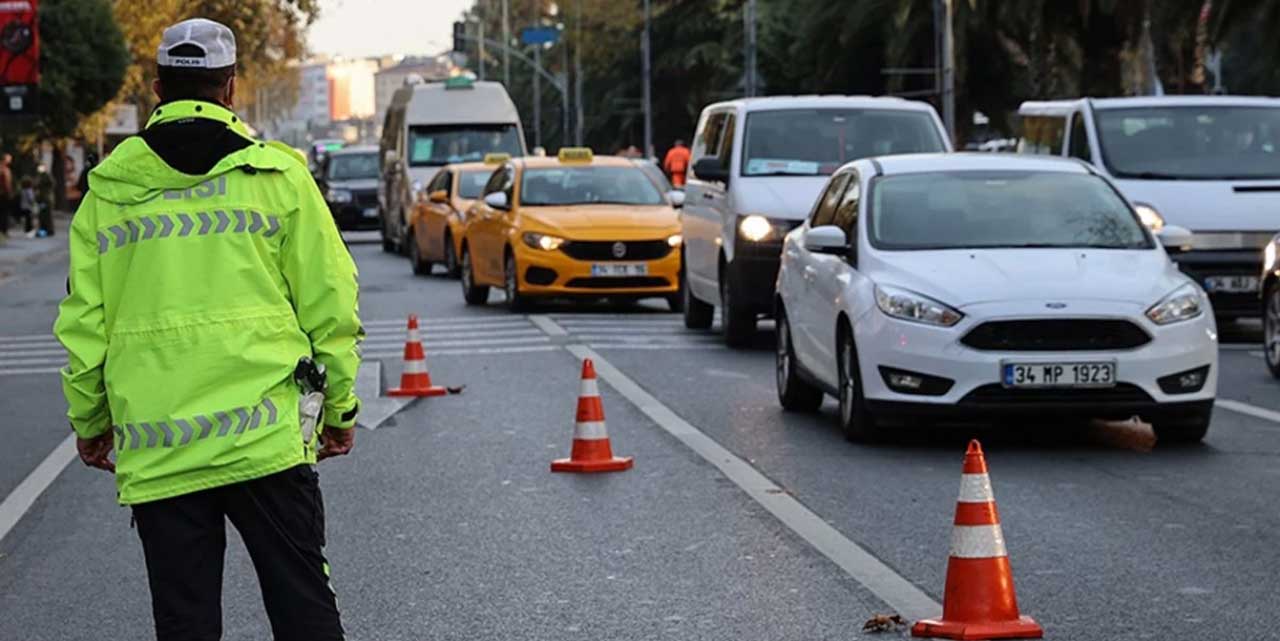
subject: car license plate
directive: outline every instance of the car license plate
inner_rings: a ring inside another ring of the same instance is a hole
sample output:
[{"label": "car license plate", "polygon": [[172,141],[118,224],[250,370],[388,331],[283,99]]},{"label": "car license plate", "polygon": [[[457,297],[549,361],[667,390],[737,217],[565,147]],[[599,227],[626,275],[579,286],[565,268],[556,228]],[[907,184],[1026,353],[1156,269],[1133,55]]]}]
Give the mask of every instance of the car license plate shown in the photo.
[{"label": "car license plate", "polygon": [[1206,291],[1212,293],[1257,293],[1259,289],[1259,277],[1247,275],[1222,275],[1205,277],[1204,286]]},{"label": "car license plate", "polygon": [[639,276],[647,275],[647,264],[643,263],[597,263],[592,265],[591,270],[592,276],[599,277],[616,277]]},{"label": "car license plate", "polygon": [[1055,363],[1002,363],[1002,379],[1004,387],[1013,388],[1057,388],[1114,387],[1116,378],[1115,374],[1116,366],[1114,362],[1057,362]]},{"label": "car license plate", "polygon": [[364,218],[377,218],[378,214],[377,208],[367,208],[363,210],[362,214]]}]

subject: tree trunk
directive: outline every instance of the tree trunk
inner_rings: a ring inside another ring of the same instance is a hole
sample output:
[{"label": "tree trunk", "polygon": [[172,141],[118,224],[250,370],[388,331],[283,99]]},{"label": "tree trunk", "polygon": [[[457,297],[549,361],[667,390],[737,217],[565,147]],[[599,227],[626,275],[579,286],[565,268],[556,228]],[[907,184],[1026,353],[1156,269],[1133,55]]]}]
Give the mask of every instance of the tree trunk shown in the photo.
[{"label": "tree trunk", "polygon": [[55,210],[62,211],[67,211],[69,207],[67,195],[67,180],[65,163],[66,159],[65,140],[59,139],[52,142],[51,165],[50,169],[54,184],[53,196]]}]

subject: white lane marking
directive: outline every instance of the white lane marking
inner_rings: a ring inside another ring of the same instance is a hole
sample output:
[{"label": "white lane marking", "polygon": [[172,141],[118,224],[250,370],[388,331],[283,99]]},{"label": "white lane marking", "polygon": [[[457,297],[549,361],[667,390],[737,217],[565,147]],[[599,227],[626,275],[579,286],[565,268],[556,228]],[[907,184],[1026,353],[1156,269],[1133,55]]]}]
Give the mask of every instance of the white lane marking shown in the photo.
[{"label": "white lane marking", "polygon": [[32,334],[28,335],[0,336],[0,343],[12,343],[35,342],[39,342],[43,341],[56,343],[56,340],[52,334]]},{"label": "white lane marking", "polygon": [[630,321],[619,319],[620,320],[578,321],[558,320],[557,323],[571,330],[577,328],[627,328],[640,331],[657,331],[667,328],[682,328],[684,323],[677,321],[650,321],[646,320]]},{"label": "white lane marking", "polygon": [[1219,349],[1223,351],[1244,351],[1257,349],[1257,344],[1249,343],[1241,343],[1225,344],[1219,343]]},{"label": "white lane marking", "polygon": [[76,459],[75,436],[74,432],[61,441],[46,457],[0,504],[0,542],[5,537],[41,495],[52,483],[72,460]]},{"label": "white lane marking", "polygon": [[599,376],[658,425],[718,469],[748,495],[816,549],[904,617],[914,620],[940,615],[942,606],[909,581],[849,539],[754,468],[677,415],[593,350],[580,345],[566,345],[566,349],[579,358],[592,358]]},{"label": "white lane marking", "polygon": [[55,374],[61,371],[61,367],[53,367],[49,368],[26,368],[4,369],[0,369],[0,376],[28,375],[41,374]]},{"label": "white lane marking", "polygon": [[[426,356],[433,359],[438,356],[510,354],[543,352],[554,351],[558,349],[555,345],[541,345],[488,348],[471,348],[431,350]],[[363,359],[401,359],[403,355],[402,351],[366,352],[361,355]]]},{"label": "white lane marking", "polygon": [[[422,342],[424,349],[431,350],[438,348],[452,348],[494,345],[544,343],[550,342],[550,338],[542,335],[517,337],[471,340],[447,340],[443,341],[427,340]],[[365,342],[364,351],[372,351],[385,350],[395,347],[397,343],[371,343]],[[398,345],[403,349],[404,341],[400,341]]]},{"label": "white lane marking", "polygon": [[[526,316],[481,316],[477,315],[448,317],[429,317],[419,314],[419,326],[438,324],[469,324],[492,323],[519,323],[526,322]],[[399,327],[403,329],[407,328],[407,317],[403,319],[371,320],[361,321],[365,327]]]},{"label": "white lane marking", "polygon": [[1261,358],[1264,356],[1264,352],[1260,350],[1254,350],[1248,352],[1249,356],[1256,358]]},{"label": "white lane marking", "polygon": [[561,327],[548,317],[543,315],[531,315],[528,320],[550,337],[561,336],[568,336],[568,331]]},{"label": "white lane marking", "polygon": [[950,545],[950,556],[957,558],[975,559],[998,558],[1007,556],[1005,541],[999,524],[991,525],[965,526],[958,525],[953,527]]},{"label": "white lane marking", "polygon": [[1251,416],[1276,423],[1280,423],[1280,412],[1275,411],[1233,400],[1219,398],[1215,400],[1215,405],[1229,410],[1234,412]]},{"label": "white lane marking", "polygon": [[577,335],[583,335],[590,334],[595,335],[674,336],[707,336],[707,334],[691,332],[680,327],[662,328],[651,328],[609,327],[598,326],[586,327],[575,327],[566,325],[567,330]]},{"label": "white lane marking", "polygon": [[[436,332],[428,331],[422,334],[429,340],[436,339],[457,339],[495,337],[544,336],[543,332],[535,328],[514,330],[498,330],[490,332],[476,332],[472,331],[462,332]],[[398,340],[402,345],[405,341],[406,337],[402,331],[399,336],[393,335],[370,335],[363,343],[378,342],[393,342]]]},{"label": "white lane marking", "polygon": [[6,360],[0,361],[0,364],[7,366],[21,366],[44,365],[66,365],[65,353],[62,358],[43,358],[21,359]]},{"label": "white lane marking", "polygon": [[728,349],[725,345],[718,343],[674,343],[652,344],[628,343],[613,343],[593,342],[587,344],[593,348],[615,350],[696,350],[700,349],[721,350]]},{"label": "white lane marking", "polygon": [[66,356],[66,349],[58,348],[48,348],[46,349],[22,349],[18,350],[0,349],[0,358],[9,357],[24,357],[47,356]]},{"label": "white lane marking", "polygon": [[373,431],[415,399],[409,398],[386,397],[382,395],[382,362],[374,360],[363,361],[357,374],[355,386],[361,405],[357,418],[357,424]]},{"label": "white lane marking", "polygon": [[580,341],[609,341],[651,343],[655,341],[667,340],[678,342],[698,343],[709,342],[724,342],[720,336],[679,334],[670,333],[659,335],[599,334],[593,333],[591,334],[573,334],[574,338]]}]

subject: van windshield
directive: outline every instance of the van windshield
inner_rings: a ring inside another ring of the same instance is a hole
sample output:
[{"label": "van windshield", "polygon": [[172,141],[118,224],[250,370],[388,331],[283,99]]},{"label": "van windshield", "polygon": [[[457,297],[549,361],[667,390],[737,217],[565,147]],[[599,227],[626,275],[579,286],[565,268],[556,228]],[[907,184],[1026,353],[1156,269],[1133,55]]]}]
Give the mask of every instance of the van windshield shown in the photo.
[{"label": "van windshield", "polygon": [[1181,180],[1280,179],[1280,108],[1211,105],[1146,108],[1100,109],[1095,112],[1103,160],[1112,175],[1122,178]]},{"label": "van windshield", "polygon": [[742,170],[742,176],[787,175],[830,175],[846,162],[878,155],[946,151],[945,146],[931,115],[925,112],[883,109],[787,109],[753,112],[747,115]]},{"label": "van windshield", "polygon": [[469,124],[463,125],[414,126],[409,129],[409,166],[439,166],[455,163],[481,161],[488,153],[505,153],[515,157],[523,155],[516,126],[511,124],[497,125],[484,125]]}]

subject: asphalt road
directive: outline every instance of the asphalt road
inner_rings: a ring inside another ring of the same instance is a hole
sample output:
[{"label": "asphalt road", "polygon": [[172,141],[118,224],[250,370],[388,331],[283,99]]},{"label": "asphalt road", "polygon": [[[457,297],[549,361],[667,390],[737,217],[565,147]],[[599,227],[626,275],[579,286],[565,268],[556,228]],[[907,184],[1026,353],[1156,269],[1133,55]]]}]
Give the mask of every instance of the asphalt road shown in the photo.
[{"label": "asphalt road", "polygon": [[[352,248],[361,269],[361,310],[372,334],[365,351],[394,383],[406,314],[422,315],[432,378],[441,384],[466,386],[463,394],[415,402],[374,430],[360,430],[353,456],[320,465],[329,519],[329,553],[350,639],[851,639],[871,615],[893,611],[883,581],[862,579],[823,552],[770,496],[806,509],[836,533],[835,549],[856,547],[929,600],[940,601],[964,440],[979,435],[987,452],[1022,609],[1042,622],[1049,639],[1275,639],[1273,613],[1279,609],[1280,519],[1273,492],[1280,482],[1280,400],[1256,350],[1256,327],[1227,327],[1220,377],[1221,404],[1205,445],[1155,449],[1144,425],[1056,426],[1032,423],[976,431],[915,427],[874,446],[847,445],[836,430],[833,401],[817,417],[784,414],[774,398],[772,337],[765,327],[752,350],[726,350],[713,334],[687,331],[662,305],[547,307],[533,317],[506,313],[496,292],[488,308],[466,308],[454,280],[411,277],[407,263],[362,243]],[[0,544],[0,640],[147,638],[150,603],[137,539],[107,477],[73,462],[48,485]],[[48,335],[66,273],[57,258],[27,265],[0,285],[0,417],[0,498],[9,497],[67,435],[56,371],[61,359]],[[546,466],[570,446],[580,352],[588,348],[635,386],[601,376],[605,410],[615,452],[636,457],[635,470],[606,476],[551,475]],[[248,559],[234,535],[224,596],[227,640],[267,638],[265,619]],[[727,471],[738,458],[765,486],[741,486],[742,473]]]}]

